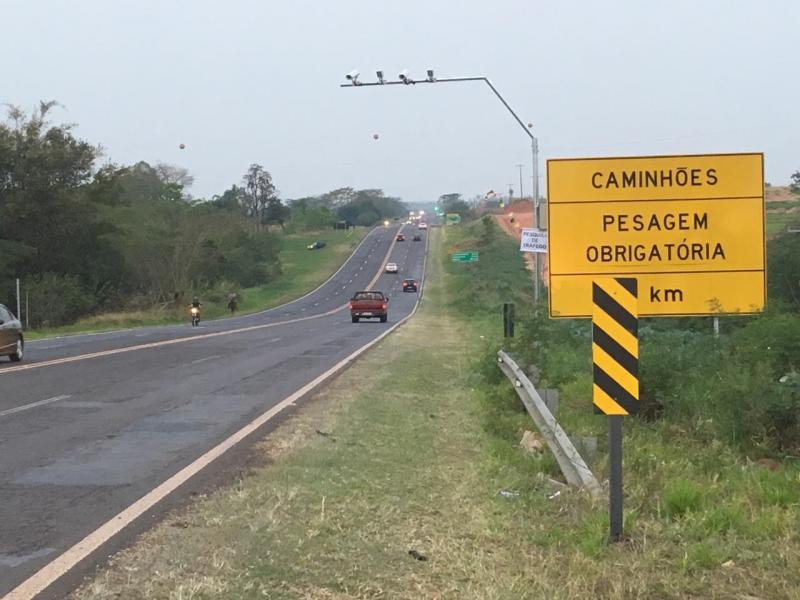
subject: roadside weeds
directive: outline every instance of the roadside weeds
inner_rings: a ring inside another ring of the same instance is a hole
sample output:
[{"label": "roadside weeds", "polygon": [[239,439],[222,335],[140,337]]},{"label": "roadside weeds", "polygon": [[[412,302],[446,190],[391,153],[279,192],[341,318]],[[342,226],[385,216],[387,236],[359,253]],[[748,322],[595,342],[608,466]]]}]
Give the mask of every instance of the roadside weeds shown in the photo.
[{"label": "roadside weeds", "polygon": [[[679,433],[644,424],[626,431],[626,519],[630,535],[624,544],[607,545],[606,503],[576,491],[554,489],[539,473],[554,475],[554,461],[547,454],[532,458],[517,447],[523,428],[532,428],[510,387],[487,387],[480,372],[496,341],[497,322],[477,313],[470,319],[451,309],[459,290],[443,250],[455,234],[435,232],[425,300],[418,315],[365,355],[257,446],[265,464],[231,487],[221,489],[174,513],[121,554],[73,596],[82,600],[105,598],[412,598],[797,598],[800,581],[796,482],[786,481],[784,494],[748,503],[733,484],[755,486],[771,477],[755,471],[745,479],[735,475],[743,467],[717,446],[703,462],[703,449]],[[563,413],[575,414],[586,397],[584,389],[562,390]],[[600,422],[585,410],[586,417],[568,417],[568,432],[591,432]],[[694,482],[702,470],[711,482],[705,490]],[[487,281],[485,293],[497,293],[497,282]],[[672,482],[681,471],[687,483]],[[428,558],[416,561],[411,550]],[[736,505],[723,496],[734,494]]]},{"label": "roadside weeds", "polygon": [[[356,230],[342,231],[310,232],[287,235],[283,240],[283,247],[280,254],[284,271],[275,280],[257,287],[239,290],[242,299],[235,315],[242,315],[268,309],[291,301],[316,288],[330,277],[345,261],[370,230],[368,227]],[[120,312],[110,312],[80,319],[77,323],[60,327],[26,331],[26,338],[34,340],[63,335],[78,335],[84,333],[102,332],[132,328],[168,325],[187,322],[186,310],[169,307],[164,309],[137,310]],[[230,316],[227,307],[227,288],[208,291],[201,299],[203,303],[203,320],[210,320]],[[305,245],[316,237],[328,237],[329,243],[323,250],[309,251]],[[191,297],[186,297],[187,305]]]}]

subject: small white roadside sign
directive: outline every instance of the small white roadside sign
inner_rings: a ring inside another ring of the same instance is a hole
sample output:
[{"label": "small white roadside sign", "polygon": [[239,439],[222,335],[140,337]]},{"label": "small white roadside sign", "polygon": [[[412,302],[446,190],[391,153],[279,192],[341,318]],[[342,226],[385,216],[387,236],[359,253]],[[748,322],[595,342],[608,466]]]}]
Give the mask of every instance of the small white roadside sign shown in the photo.
[{"label": "small white roadside sign", "polygon": [[548,240],[547,231],[534,228],[523,228],[521,231],[521,238],[520,251],[526,252],[543,253],[548,253]]}]

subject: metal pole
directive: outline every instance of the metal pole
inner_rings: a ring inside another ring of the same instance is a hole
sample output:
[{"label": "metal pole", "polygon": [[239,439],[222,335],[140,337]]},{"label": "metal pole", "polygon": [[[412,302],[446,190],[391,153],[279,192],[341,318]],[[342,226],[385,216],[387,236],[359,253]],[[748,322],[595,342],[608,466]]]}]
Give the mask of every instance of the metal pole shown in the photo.
[{"label": "metal pole", "polygon": [[25,317],[25,329],[29,329],[29,292],[26,288]]},{"label": "metal pole", "polygon": [[518,164],[514,165],[517,166],[519,170],[519,174],[520,188],[519,192],[520,194],[520,198],[521,200],[524,196],[523,189],[523,176],[522,172],[523,164]]},{"label": "metal pole", "polygon": [[16,314],[17,318],[21,320],[21,309],[20,286],[20,279],[16,277],[16,292],[17,308],[17,312]]},{"label": "metal pole", "polygon": [[[541,229],[540,224],[538,184],[538,143],[535,137],[531,140],[532,164],[532,173],[533,183],[532,181],[533,197],[534,221],[536,229]],[[540,282],[541,270],[540,253],[536,252],[534,259],[535,264],[534,285],[534,301],[538,305],[540,296]]]},{"label": "metal pole", "polygon": [[609,508],[610,540],[614,542],[620,541],[623,536],[623,514],[622,449],[622,415],[609,415],[609,422]]},{"label": "metal pole", "polygon": [[[532,142],[532,157],[533,197],[535,212],[536,224],[539,228],[539,209],[538,205],[539,197],[538,168],[538,141],[531,131],[531,127],[525,125],[519,117],[487,77],[461,77],[435,78],[430,71],[428,78],[420,80],[405,79],[397,81],[389,81],[382,78],[376,82],[370,82],[352,81],[346,84],[341,84],[340,87],[347,88],[354,88],[393,85],[406,85],[427,84],[449,82],[459,82],[482,81],[488,86],[509,112]],[[535,278],[535,298],[537,302],[539,297],[540,258],[537,253],[535,260],[537,264]],[[520,168],[520,199],[523,196],[521,166]]]},{"label": "metal pole", "polygon": [[714,336],[715,338],[719,337],[720,329],[719,317],[715,316],[713,318],[713,330]]}]

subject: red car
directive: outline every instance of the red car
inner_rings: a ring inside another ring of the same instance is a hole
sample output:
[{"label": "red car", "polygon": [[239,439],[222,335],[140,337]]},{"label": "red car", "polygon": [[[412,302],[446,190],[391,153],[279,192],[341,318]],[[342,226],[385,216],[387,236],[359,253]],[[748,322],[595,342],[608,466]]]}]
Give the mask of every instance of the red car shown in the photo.
[{"label": "red car", "polygon": [[400,242],[401,241],[405,241],[405,236],[402,234],[397,234],[396,237],[396,241]]},{"label": "red car", "polygon": [[356,323],[363,318],[379,318],[382,323],[387,322],[388,310],[388,300],[382,292],[372,291],[362,291],[355,293],[350,302],[350,309],[352,322]]}]

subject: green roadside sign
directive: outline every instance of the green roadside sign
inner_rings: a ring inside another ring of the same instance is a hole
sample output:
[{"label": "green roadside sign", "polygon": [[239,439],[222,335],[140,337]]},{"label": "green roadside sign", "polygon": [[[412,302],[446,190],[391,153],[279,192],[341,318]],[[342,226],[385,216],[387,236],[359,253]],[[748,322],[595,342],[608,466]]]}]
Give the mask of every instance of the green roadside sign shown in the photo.
[{"label": "green roadside sign", "polygon": [[450,254],[452,262],[479,262],[479,251],[463,251]]},{"label": "green roadside sign", "polygon": [[461,222],[461,215],[458,213],[447,213],[446,216],[446,223],[449,224],[456,224]]}]

